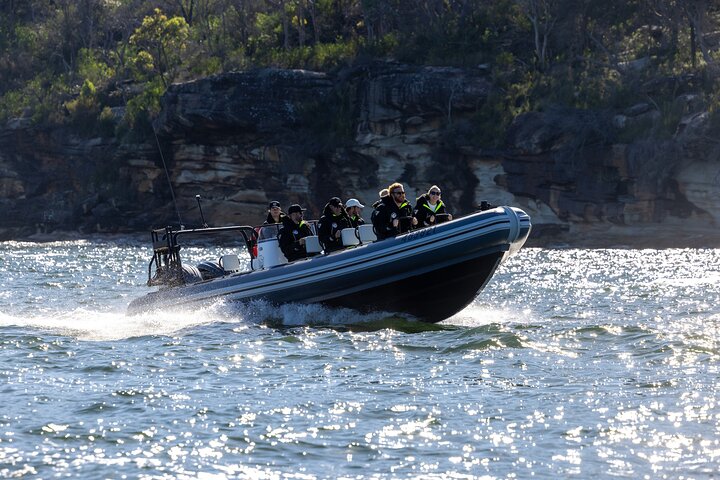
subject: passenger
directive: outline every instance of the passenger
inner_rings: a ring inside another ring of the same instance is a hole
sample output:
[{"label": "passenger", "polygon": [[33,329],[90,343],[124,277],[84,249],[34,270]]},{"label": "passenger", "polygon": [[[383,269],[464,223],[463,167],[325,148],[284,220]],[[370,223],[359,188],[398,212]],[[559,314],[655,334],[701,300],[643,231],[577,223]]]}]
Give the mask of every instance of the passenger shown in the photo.
[{"label": "passenger", "polygon": [[378,210],[377,209],[381,204],[384,198],[389,196],[389,192],[387,188],[383,188],[378,194],[379,195],[379,199],[373,203],[372,207],[373,209],[370,220],[373,225],[375,225],[375,218],[377,214]]},{"label": "passenger", "polygon": [[361,210],[365,206],[356,199],[351,197],[345,204],[345,209],[347,213],[351,223],[351,227],[356,228],[361,225],[365,224],[365,222],[361,215]]},{"label": "passenger", "polygon": [[262,228],[271,225],[282,224],[283,220],[286,216],[281,209],[280,202],[276,201],[270,201],[268,207],[268,213],[266,219],[262,225],[254,227],[255,234],[251,242],[252,254],[253,258],[257,257],[257,241],[260,239],[277,236],[279,232],[280,226],[269,228]]},{"label": "passenger", "polygon": [[280,229],[279,236],[279,244],[282,251],[289,262],[307,257],[304,238],[313,234],[309,226],[303,219],[303,213],[304,209],[298,204],[294,204],[289,207],[288,215],[283,217],[283,225]]},{"label": "passenger", "polygon": [[414,211],[414,215],[417,219],[420,227],[433,225],[447,221],[452,220],[452,216],[446,212],[446,207],[441,198],[441,191],[438,186],[434,185],[426,193],[418,197]]},{"label": "passenger", "polygon": [[376,208],[382,200],[384,198],[389,196],[390,194],[388,189],[384,188],[378,192],[379,198],[373,205],[373,208]]},{"label": "passenger", "polygon": [[390,195],[385,197],[381,197],[380,202],[373,213],[373,223],[376,234],[379,240],[385,239],[399,234],[408,231],[417,224],[417,219],[412,216],[412,208],[405,198],[405,191],[403,185],[397,182],[390,185],[388,189]]},{"label": "passenger", "polygon": [[351,221],[345,210],[341,200],[337,197],[332,197],[324,208],[323,213],[318,223],[318,237],[326,253],[329,253],[344,248],[342,241],[341,234],[342,229],[351,227]]},{"label": "passenger", "polygon": [[287,216],[282,212],[280,202],[276,201],[270,201],[268,208],[268,214],[266,219],[263,225],[275,224],[279,224],[283,223],[283,219]]}]

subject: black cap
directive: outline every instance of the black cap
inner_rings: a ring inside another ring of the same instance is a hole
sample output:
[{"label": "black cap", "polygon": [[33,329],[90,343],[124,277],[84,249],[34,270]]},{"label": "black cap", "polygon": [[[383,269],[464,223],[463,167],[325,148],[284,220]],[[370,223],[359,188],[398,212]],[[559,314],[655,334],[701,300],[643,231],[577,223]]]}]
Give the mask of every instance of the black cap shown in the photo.
[{"label": "black cap", "polygon": [[341,199],[338,197],[333,197],[329,200],[328,204],[336,207],[340,207],[343,205]]},{"label": "black cap", "polygon": [[295,213],[301,213],[306,209],[304,209],[298,204],[294,204],[290,206],[288,210],[288,214]]},{"label": "black cap", "polygon": [[270,208],[276,207],[280,208],[280,206],[281,206],[279,201],[271,201],[270,203],[269,201],[268,209],[272,209]]}]

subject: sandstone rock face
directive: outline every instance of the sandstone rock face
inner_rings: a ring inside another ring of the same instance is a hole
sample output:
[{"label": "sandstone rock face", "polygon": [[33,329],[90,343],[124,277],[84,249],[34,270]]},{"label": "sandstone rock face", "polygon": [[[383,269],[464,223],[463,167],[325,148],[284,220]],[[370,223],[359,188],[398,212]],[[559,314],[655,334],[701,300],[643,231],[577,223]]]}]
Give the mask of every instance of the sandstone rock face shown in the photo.
[{"label": "sandstone rock face", "polygon": [[[720,207],[718,202],[720,162],[717,153],[708,156],[714,149],[707,141],[708,117],[704,115],[697,116],[672,138],[663,140],[639,140],[629,144],[612,143],[610,133],[618,117],[592,118],[588,112],[559,111],[546,113],[533,113],[516,118],[509,136],[509,148],[504,165],[508,176],[508,189],[517,195],[534,199],[543,207],[547,206],[553,214],[547,215],[537,212],[534,216],[540,229],[569,242],[580,240],[584,243],[603,244],[587,236],[602,236],[603,227],[611,232],[603,239],[614,244],[662,246],[675,245],[720,245],[718,234]],[[526,210],[533,215],[532,205]]]},{"label": "sandstone rock face", "polygon": [[285,208],[296,202],[310,209],[306,217],[317,217],[330,196],[355,197],[365,204],[367,219],[379,190],[394,181],[402,181],[411,200],[436,183],[443,191],[443,198],[455,215],[470,212],[482,201],[519,206],[532,215],[535,229],[530,244],[550,243],[720,246],[717,230],[720,219],[720,149],[710,133],[710,120],[693,96],[680,99],[686,115],[675,135],[660,141],[617,142],[618,132],[653,120],[658,114],[649,104],[638,104],[614,113],[562,110],[529,113],[516,118],[507,133],[506,149],[488,150],[452,135],[454,125],[470,125],[493,87],[485,71],[372,63],[331,75],[314,72],[265,69],[252,72],[233,73],[171,86],[163,99],[162,111],[143,141],[121,144],[115,139],[83,139],[63,129],[45,131],[15,120],[0,131],[0,238],[7,239],[60,230],[92,232],[136,232],[171,224],[199,225],[200,218],[195,197],[200,194],[206,221],[212,225],[262,223],[269,200],[279,200]]},{"label": "sandstone rock face", "polygon": [[[448,122],[472,115],[487,96],[491,85],[483,74],[448,68],[418,68],[382,64],[345,72],[342,80],[311,72],[274,70],[231,75],[171,87],[164,99],[163,112],[154,125],[164,140],[163,149],[172,164],[172,182],[183,209],[193,210],[194,194],[200,194],[208,205],[202,209],[213,224],[232,222],[256,223],[264,218],[267,202],[277,199],[286,207],[292,203],[302,203],[316,219],[328,199],[335,195],[358,198],[369,207],[377,198],[380,189],[397,180],[405,182],[411,200],[435,183],[446,185],[447,201],[459,212],[473,209],[475,180],[464,156],[443,153],[440,144],[442,128]],[[319,127],[315,122],[324,117]]]}]

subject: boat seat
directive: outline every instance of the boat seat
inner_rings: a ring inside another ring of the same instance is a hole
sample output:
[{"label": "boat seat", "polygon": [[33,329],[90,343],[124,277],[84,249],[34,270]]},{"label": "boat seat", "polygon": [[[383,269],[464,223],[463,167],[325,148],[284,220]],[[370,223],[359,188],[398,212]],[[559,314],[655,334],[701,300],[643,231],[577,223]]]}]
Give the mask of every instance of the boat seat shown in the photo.
[{"label": "boat seat", "polygon": [[237,255],[232,254],[228,254],[220,257],[219,264],[221,268],[222,268],[224,272],[229,273],[236,272],[240,270],[240,263]]},{"label": "boat seat", "polygon": [[258,251],[257,264],[260,269],[267,269],[275,266],[284,264],[288,262],[280,248],[278,238],[268,238],[270,239],[258,240]]},{"label": "boat seat", "polygon": [[316,254],[322,252],[322,247],[320,244],[318,236],[313,235],[305,237],[305,241],[306,253],[310,255],[311,254]]},{"label": "boat seat", "polygon": [[356,228],[345,228],[341,230],[341,239],[344,247],[352,246],[360,245],[360,238],[357,232]]},{"label": "boat seat", "polygon": [[363,224],[358,227],[358,235],[361,243],[365,244],[367,243],[371,243],[377,240],[377,237],[374,230],[374,226],[371,224]]}]

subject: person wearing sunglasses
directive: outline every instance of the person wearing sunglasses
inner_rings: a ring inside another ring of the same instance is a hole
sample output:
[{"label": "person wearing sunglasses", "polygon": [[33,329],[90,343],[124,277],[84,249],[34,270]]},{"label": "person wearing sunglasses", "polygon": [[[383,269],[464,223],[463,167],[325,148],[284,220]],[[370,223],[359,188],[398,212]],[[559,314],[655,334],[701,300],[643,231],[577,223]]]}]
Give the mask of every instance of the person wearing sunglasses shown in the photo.
[{"label": "person wearing sunglasses", "polygon": [[418,222],[413,216],[413,211],[411,205],[406,199],[404,186],[400,183],[395,182],[388,187],[389,195],[381,198],[380,202],[373,212],[372,220],[378,240],[389,238],[408,231],[414,227]]},{"label": "person wearing sunglasses", "polygon": [[417,219],[420,227],[429,226],[447,221],[452,220],[452,215],[448,214],[446,210],[446,206],[441,199],[442,192],[437,185],[433,185],[426,193],[417,198],[416,205],[414,211],[414,215]]}]

